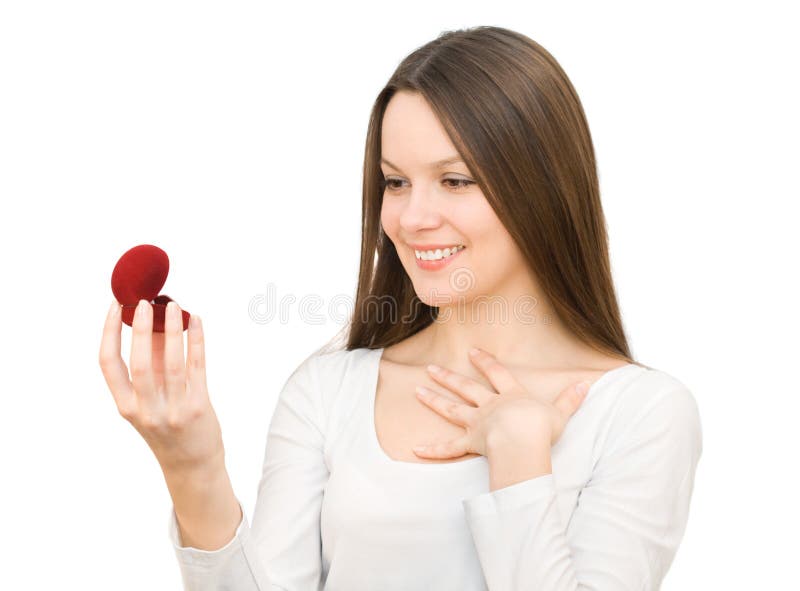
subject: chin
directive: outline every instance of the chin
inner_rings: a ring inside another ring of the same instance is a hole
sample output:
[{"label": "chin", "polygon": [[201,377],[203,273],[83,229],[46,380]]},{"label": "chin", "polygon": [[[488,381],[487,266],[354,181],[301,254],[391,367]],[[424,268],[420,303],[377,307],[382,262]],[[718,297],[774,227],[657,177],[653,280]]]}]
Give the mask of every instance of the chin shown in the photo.
[{"label": "chin", "polygon": [[415,283],[415,292],[420,301],[429,306],[435,307],[452,306],[459,304],[463,304],[467,298],[466,294],[454,290],[446,283],[440,288],[431,283],[425,287]]}]

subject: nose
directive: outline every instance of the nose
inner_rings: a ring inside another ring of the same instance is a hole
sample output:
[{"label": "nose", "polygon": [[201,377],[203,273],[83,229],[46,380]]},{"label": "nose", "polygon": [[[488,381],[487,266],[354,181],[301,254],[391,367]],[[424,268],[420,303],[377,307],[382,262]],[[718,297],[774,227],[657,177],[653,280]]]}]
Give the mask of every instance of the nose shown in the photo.
[{"label": "nose", "polygon": [[413,235],[421,230],[438,227],[441,223],[441,215],[438,209],[435,197],[432,192],[427,191],[419,187],[412,187],[409,197],[404,204],[400,215],[399,222],[402,230],[408,235]]}]

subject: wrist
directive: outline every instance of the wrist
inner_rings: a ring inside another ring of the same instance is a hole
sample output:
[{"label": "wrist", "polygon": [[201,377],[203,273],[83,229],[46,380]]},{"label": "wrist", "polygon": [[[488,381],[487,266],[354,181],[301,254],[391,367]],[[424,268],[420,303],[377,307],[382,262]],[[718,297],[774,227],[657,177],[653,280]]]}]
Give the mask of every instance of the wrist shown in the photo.
[{"label": "wrist", "polygon": [[223,464],[221,467],[210,467],[206,470],[181,471],[177,473],[165,474],[167,486],[172,499],[181,545],[209,551],[213,551],[222,547],[231,540],[243,516],[226,469]]},{"label": "wrist", "polygon": [[546,437],[529,434],[524,438],[516,436],[507,432],[499,431],[487,438],[487,457],[489,468],[490,492],[518,483],[552,473],[551,454],[551,447],[549,441]]},{"label": "wrist", "polygon": [[184,464],[174,465],[160,464],[164,476],[168,483],[173,482],[182,484],[191,483],[198,485],[205,483],[212,483],[228,477],[223,453],[204,462],[193,464]]},{"label": "wrist", "polygon": [[524,453],[528,451],[541,454],[541,450],[550,450],[550,436],[548,431],[535,425],[528,425],[523,428],[505,425],[499,425],[487,433],[486,442],[487,458],[493,456],[501,456]]}]

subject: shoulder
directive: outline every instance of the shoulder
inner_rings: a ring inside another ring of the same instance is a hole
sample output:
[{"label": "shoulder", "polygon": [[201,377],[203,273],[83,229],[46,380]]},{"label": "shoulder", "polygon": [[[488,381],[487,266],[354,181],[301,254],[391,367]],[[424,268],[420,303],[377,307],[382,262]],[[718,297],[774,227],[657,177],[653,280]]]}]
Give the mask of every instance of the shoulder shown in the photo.
[{"label": "shoulder", "polygon": [[607,449],[626,444],[635,445],[658,439],[680,445],[688,445],[694,448],[699,456],[702,449],[702,430],[699,408],[694,394],[686,384],[672,374],[660,369],[636,365],[625,368],[617,378],[601,385],[598,395],[598,399],[605,399],[606,437]]},{"label": "shoulder", "polygon": [[375,349],[359,348],[355,349],[317,350],[306,357],[291,373],[284,384],[282,398],[302,398],[305,404],[313,406],[321,417],[330,417],[335,414],[348,413],[358,403],[359,393],[366,387],[370,374],[372,355],[378,354]]},{"label": "shoulder", "polygon": [[360,348],[350,350],[344,349],[338,349],[330,351],[321,351],[313,353],[310,358],[313,359],[316,366],[316,370],[324,377],[332,378],[339,377],[343,378],[350,375],[357,374],[359,378],[363,377],[364,372],[368,370],[368,358],[372,355],[377,353],[376,349]]},{"label": "shoulder", "polygon": [[351,350],[342,349],[330,350],[317,350],[310,354],[293,370],[289,376],[290,381],[298,378],[318,380],[323,380],[327,383],[338,378],[343,378],[355,374],[362,374],[367,368],[367,357],[376,350],[371,349],[359,348]]},{"label": "shoulder", "polygon": [[670,413],[687,418],[700,414],[694,394],[686,384],[676,377],[666,371],[650,367],[636,366],[632,368],[630,377],[619,389],[617,393],[619,407],[617,411],[638,415],[650,412]]}]

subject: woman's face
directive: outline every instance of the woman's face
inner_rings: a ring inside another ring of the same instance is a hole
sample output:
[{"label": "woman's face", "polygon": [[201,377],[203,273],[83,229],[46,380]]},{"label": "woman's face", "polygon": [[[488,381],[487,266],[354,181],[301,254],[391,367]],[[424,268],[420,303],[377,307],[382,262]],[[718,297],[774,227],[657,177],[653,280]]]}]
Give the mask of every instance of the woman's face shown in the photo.
[{"label": "woman's face", "polygon": [[[480,295],[497,296],[510,295],[514,289],[511,284],[518,283],[523,276],[524,261],[516,245],[477,185],[473,175],[463,162],[438,119],[420,93],[399,91],[389,100],[382,124],[381,167],[386,182],[381,209],[381,222],[385,233],[391,239],[420,299],[430,306],[444,306],[465,303]],[[456,254],[439,260],[419,260],[419,253],[425,259],[437,259],[437,249],[447,252],[446,248],[457,248]],[[452,159],[459,161],[440,165],[436,163]]]}]

